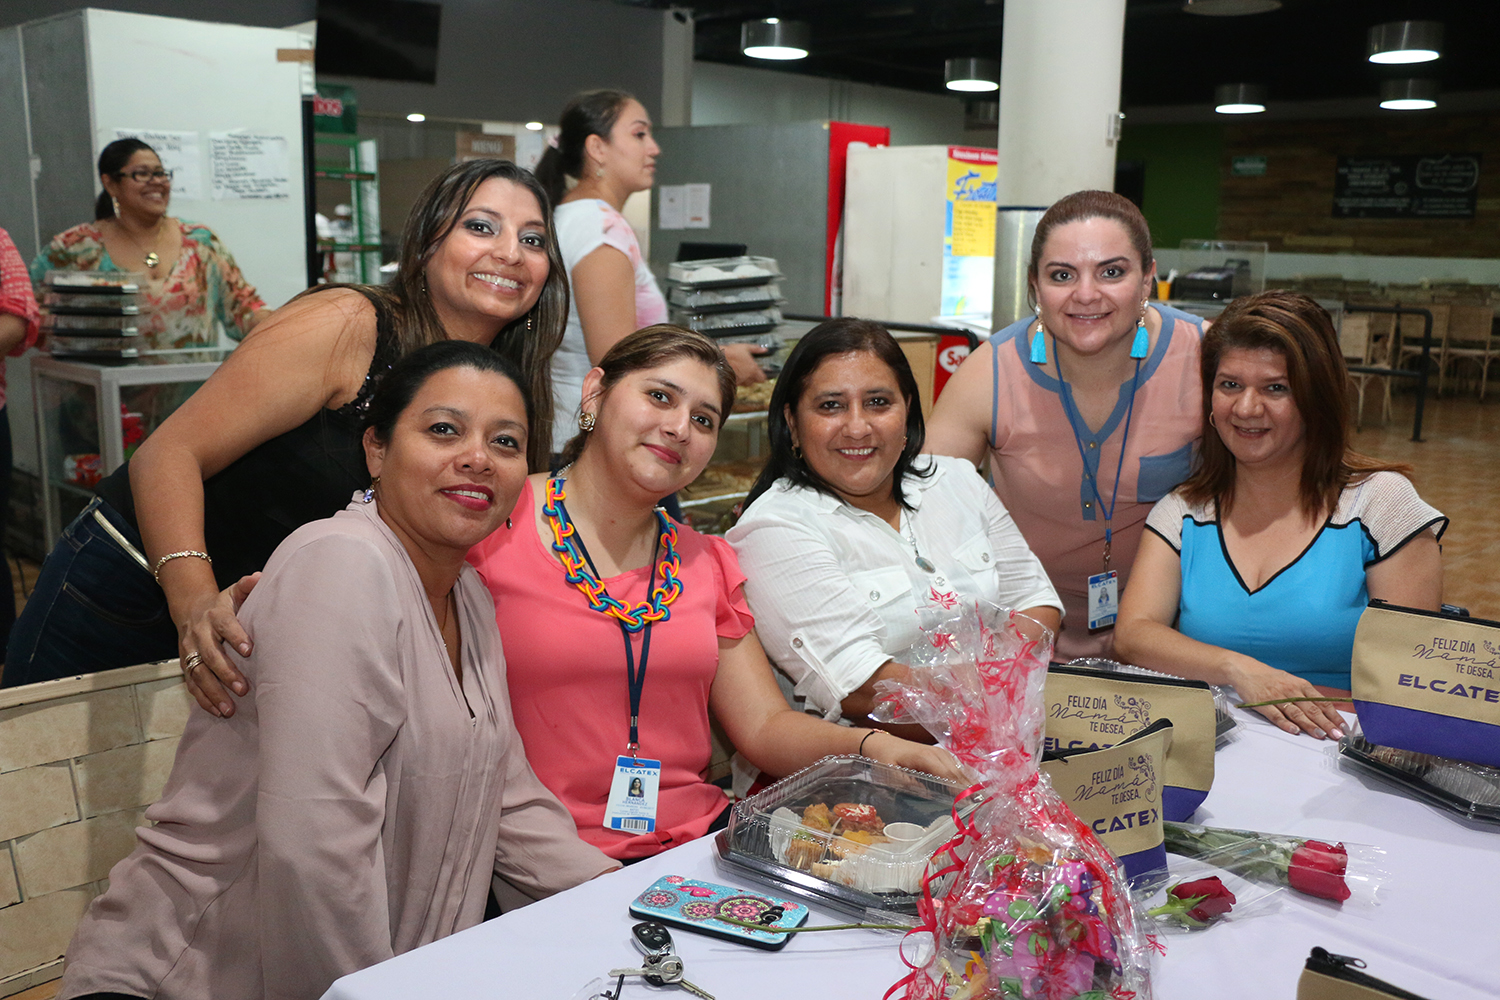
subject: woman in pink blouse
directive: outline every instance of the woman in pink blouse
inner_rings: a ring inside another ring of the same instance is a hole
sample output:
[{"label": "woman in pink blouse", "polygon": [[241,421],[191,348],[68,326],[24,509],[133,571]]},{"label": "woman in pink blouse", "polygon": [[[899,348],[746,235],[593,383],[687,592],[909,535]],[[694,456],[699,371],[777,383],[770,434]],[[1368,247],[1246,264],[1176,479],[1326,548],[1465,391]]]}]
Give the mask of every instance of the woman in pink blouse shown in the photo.
[{"label": "woman in pink blouse", "polygon": [[463,563],[469,547],[503,523],[526,484],[529,405],[517,370],[498,354],[477,344],[449,340],[420,349],[394,365],[375,395],[363,440],[372,487],[334,517],[301,526],[277,548],[241,613],[257,640],[251,655],[236,660],[253,687],[231,719],[192,712],[165,795],[148,812],[137,850],[111,871],[109,890],[94,902],[69,947],[60,997],[314,999],[340,977],[481,922],[493,875],[534,897],[555,892],[615,868],[615,863],[577,838],[571,818],[530,769],[512,719],[493,604],[475,572]]},{"label": "woman in pink blouse", "polygon": [[104,147],[97,164],[103,191],[96,202],[94,222],[80,224],[56,235],[31,266],[32,282],[40,284],[49,270],[114,270],[145,275],[142,339],[149,349],[174,349],[218,345],[216,320],[233,340],[239,341],[269,314],[264,302],[243,275],[226,247],[208,227],[168,216],[172,176],[151,146],[137,139],[119,139]]},{"label": "woman in pink blouse", "polygon": [[[469,554],[495,598],[516,722],[537,775],[568,807],[584,839],[619,859],[640,859],[703,835],[728,818],[726,794],[704,779],[711,753],[710,713],[747,760],[771,775],[786,775],[827,755],[855,753],[957,779],[958,767],[947,752],[868,729],[839,726],[793,710],[782,696],[754,631],[737,561],[727,543],[670,521],[656,503],[696,478],[709,459],[735,395],[734,375],[715,343],[701,335],[663,324],[642,330],[616,343],[584,380],[581,431],[567,446],[557,475],[534,475],[518,501],[511,530],[498,530]],[[642,777],[644,795],[629,795],[635,777]]]}]

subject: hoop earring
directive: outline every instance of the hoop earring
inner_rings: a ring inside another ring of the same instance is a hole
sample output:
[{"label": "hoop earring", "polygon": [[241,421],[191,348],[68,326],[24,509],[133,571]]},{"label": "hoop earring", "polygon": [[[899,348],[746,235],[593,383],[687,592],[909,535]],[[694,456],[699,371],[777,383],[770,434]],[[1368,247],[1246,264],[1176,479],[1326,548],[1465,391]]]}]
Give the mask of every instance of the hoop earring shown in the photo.
[{"label": "hoop earring", "polygon": [[526,329],[528,333],[532,332],[534,328],[533,323],[534,318],[532,314],[528,313],[526,324]]},{"label": "hoop earring", "polygon": [[591,432],[596,427],[596,415],[592,412],[584,412],[581,417],[579,423],[580,430],[585,433]]},{"label": "hoop earring", "polygon": [[377,476],[372,478],[370,485],[364,492],[360,502],[367,504],[371,503],[376,497],[376,492],[381,478]]},{"label": "hoop earring", "polygon": [[1209,425],[1215,429],[1217,429],[1214,417],[1215,415],[1211,412],[1209,416],[1208,421]]},{"label": "hoop earring", "polygon": [[803,459],[803,452],[799,445],[793,444],[791,450],[794,458],[800,461]]}]

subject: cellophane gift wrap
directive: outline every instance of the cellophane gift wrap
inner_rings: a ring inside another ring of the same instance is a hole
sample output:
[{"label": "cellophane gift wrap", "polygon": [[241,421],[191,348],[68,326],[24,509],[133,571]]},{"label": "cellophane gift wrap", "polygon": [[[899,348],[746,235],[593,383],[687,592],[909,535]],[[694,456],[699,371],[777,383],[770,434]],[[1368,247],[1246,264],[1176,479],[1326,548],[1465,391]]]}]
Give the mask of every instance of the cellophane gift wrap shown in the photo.
[{"label": "cellophane gift wrap", "polygon": [[[1039,770],[1045,718],[1044,684],[1052,647],[1052,634],[1028,618],[996,605],[983,603],[925,615],[923,640],[908,652],[909,680],[881,682],[874,718],[882,722],[920,723],[978,779],[958,798],[952,814],[960,832],[935,853],[924,878],[918,925],[902,952],[911,972],[887,994],[918,1000],[1142,1000],[1150,997],[1149,946],[1119,863],[1065,805]],[[972,795],[981,802],[977,809],[965,809]]]}]

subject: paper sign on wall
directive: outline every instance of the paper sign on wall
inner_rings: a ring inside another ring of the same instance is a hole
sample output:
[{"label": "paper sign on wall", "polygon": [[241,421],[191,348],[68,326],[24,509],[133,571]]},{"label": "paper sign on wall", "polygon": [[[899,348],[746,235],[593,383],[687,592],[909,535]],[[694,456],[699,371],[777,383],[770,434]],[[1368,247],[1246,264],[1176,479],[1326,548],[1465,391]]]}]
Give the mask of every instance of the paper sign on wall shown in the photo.
[{"label": "paper sign on wall", "polygon": [[992,309],[997,187],[997,154],[995,150],[954,146],[948,148],[946,222],[940,315],[946,316],[988,312]]},{"label": "paper sign on wall", "polygon": [[663,185],[658,187],[658,227],[663,230],[681,230],[686,228],[686,185]]},{"label": "paper sign on wall", "polygon": [[684,229],[707,229],[711,227],[711,183],[685,184],[685,218]]},{"label": "paper sign on wall", "polygon": [[235,132],[211,132],[210,137],[213,196],[214,200],[277,200],[291,198],[291,179],[288,143],[286,137]]},{"label": "paper sign on wall", "polygon": [[111,139],[135,138],[153,147],[165,168],[173,172],[172,194],[175,199],[196,200],[205,197],[202,180],[199,131],[169,131],[127,128],[115,128]]}]

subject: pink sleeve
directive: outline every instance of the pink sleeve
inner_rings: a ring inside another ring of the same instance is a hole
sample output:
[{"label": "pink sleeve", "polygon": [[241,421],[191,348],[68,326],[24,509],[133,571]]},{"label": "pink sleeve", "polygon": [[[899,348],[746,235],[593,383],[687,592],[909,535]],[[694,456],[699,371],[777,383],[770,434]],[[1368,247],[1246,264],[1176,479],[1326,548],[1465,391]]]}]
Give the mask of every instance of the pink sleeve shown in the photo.
[{"label": "pink sleeve", "polygon": [[24,339],[9,353],[18,356],[36,342],[39,328],[39,311],[26,266],[18,250],[6,231],[0,228],[0,313],[15,315],[24,321],[26,328]]},{"label": "pink sleeve", "polygon": [[632,264],[633,269],[639,269],[643,263],[643,255],[634,231],[624,216],[609,206],[602,206],[602,235],[603,243],[616,249],[625,254]]},{"label": "pink sleeve", "polygon": [[714,536],[702,536],[708,545],[718,597],[716,609],[716,634],[721,638],[735,640],[742,638],[753,629],[755,622],[745,598],[743,585],[746,578],[740,569],[736,555],[731,547],[724,539]]}]

